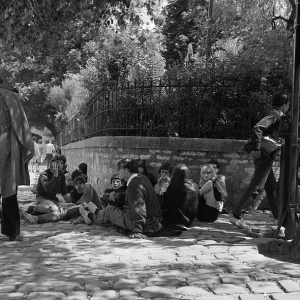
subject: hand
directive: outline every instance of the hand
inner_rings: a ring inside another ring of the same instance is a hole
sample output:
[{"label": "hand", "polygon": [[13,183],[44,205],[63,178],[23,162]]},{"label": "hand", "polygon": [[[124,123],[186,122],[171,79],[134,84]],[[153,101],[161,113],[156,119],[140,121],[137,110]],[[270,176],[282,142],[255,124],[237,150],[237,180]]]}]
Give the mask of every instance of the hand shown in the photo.
[{"label": "hand", "polygon": [[147,239],[147,236],[142,234],[143,233],[133,233],[129,235],[128,238],[133,239]]},{"label": "hand", "polygon": [[259,158],[260,156],[260,151],[258,150],[254,151],[251,152],[251,153],[253,160],[255,160]]},{"label": "hand", "polygon": [[114,201],[115,201],[116,192],[112,191],[109,195],[109,200]]},{"label": "hand", "polygon": [[53,173],[55,177],[58,177],[58,167],[56,162],[53,162],[50,167],[51,172]]},{"label": "hand", "polygon": [[56,198],[58,199],[59,203],[66,203],[65,199],[64,198],[61,194],[56,194]]}]

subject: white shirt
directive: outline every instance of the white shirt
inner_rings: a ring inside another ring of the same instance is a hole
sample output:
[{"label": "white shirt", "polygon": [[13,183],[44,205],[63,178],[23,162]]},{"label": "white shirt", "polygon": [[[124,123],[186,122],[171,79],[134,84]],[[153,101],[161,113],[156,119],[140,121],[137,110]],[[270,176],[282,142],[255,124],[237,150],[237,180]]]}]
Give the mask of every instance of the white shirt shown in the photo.
[{"label": "white shirt", "polygon": [[53,154],[55,151],[54,145],[50,143],[49,143],[47,144],[46,145],[46,154]]},{"label": "white shirt", "polygon": [[138,176],[138,174],[137,173],[133,173],[129,178],[127,181],[127,186],[128,188],[129,184],[134,177]]}]

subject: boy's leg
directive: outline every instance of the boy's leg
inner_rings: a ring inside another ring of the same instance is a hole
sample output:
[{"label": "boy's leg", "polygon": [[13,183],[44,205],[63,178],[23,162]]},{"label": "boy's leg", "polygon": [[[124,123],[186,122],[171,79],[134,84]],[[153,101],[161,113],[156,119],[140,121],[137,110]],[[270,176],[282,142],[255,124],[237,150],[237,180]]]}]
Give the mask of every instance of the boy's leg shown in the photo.
[{"label": "boy's leg", "polygon": [[238,202],[236,203],[232,212],[235,218],[240,219],[242,215],[242,209],[249,207],[255,200],[258,195],[260,194],[264,187],[270,172],[273,164],[273,160],[261,154],[261,156],[255,162],[255,170],[252,178],[250,183],[248,187],[242,195]]},{"label": "boy's leg", "polygon": [[99,211],[97,215],[94,215],[93,221],[96,223],[100,224],[104,224],[109,222],[113,224],[128,230],[132,231],[134,228],[134,223],[132,215],[129,211],[124,211],[116,207],[112,206],[109,206],[104,209]]},{"label": "boy's leg", "polygon": [[265,185],[265,190],[267,197],[274,219],[277,220],[278,218],[278,200],[277,183],[272,169],[271,169]]}]

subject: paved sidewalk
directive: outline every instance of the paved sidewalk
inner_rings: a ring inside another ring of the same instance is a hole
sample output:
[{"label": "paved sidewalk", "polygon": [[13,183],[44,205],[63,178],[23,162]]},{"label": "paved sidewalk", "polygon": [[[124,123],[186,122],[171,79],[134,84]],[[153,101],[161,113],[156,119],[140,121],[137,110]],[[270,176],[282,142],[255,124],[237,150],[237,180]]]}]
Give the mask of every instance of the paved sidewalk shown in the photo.
[{"label": "paved sidewalk", "polygon": [[[228,215],[223,215],[215,224],[195,222],[194,227],[177,238],[156,238],[145,240],[131,240],[115,231],[113,227],[74,225],[69,222],[50,223],[38,225],[29,225],[22,223],[22,235],[25,240],[18,242],[6,242],[2,235],[0,243],[0,300],[13,299],[42,300],[72,300],[125,299],[129,300],[148,299],[190,299],[213,300],[300,300],[300,265],[279,261],[266,257],[258,252],[257,245],[266,243],[267,239],[249,238],[245,232],[228,223]],[[269,214],[256,212],[245,217],[253,226],[266,227],[272,221]],[[19,192],[20,206],[25,207],[34,201],[34,196],[28,187],[20,187]],[[33,181],[36,180],[36,174],[31,174]]]}]

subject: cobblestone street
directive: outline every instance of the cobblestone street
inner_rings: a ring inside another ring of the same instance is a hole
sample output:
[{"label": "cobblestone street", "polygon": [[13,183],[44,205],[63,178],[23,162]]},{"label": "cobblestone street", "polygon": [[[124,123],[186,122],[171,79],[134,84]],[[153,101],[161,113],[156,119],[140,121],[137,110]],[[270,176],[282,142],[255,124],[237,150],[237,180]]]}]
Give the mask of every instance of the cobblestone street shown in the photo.
[{"label": "cobblestone street", "polygon": [[[120,234],[112,227],[74,225],[69,222],[48,223],[37,225],[27,225],[22,221],[22,231],[23,241],[7,243],[2,235],[0,243],[1,266],[0,281],[0,300],[12,299],[45,300],[125,299],[129,300],[146,299],[160,299],[243,300],[300,300],[300,269],[299,264],[284,262],[267,257],[259,253],[258,246],[266,243],[269,239],[248,237],[245,231],[239,229],[228,222],[228,215],[223,215],[214,225],[195,222],[193,227],[178,238],[154,238],[146,240],[131,240]],[[269,213],[255,212],[246,216],[246,221],[254,226],[267,227],[272,221]],[[26,207],[34,201],[34,196],[29,187],[20,187],[18,197],[21,207]],[[37,174],[31,173],[32,183],[36,180]]]}]

